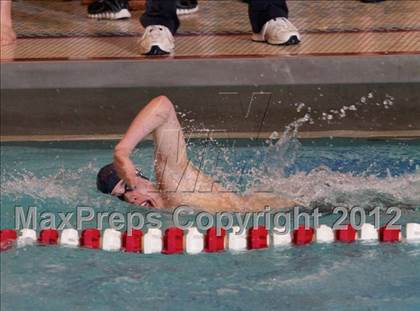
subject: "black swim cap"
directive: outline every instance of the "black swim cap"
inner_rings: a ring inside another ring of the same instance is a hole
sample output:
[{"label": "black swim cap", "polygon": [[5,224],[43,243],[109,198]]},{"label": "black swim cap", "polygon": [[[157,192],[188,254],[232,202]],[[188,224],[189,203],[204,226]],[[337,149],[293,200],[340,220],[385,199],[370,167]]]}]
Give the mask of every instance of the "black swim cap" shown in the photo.
[{"label": "black swim cap", "polygon": [[[97,189],[103,193],[107,194],[111,194],[116,185],[121,181],[121,179],[118,175],[115,167],[113,163],[109,163],[111,164],[106,165],[100,169],[97,175]],[[140,170],[136,169],[136,175],[146,180],[150,179],[144,175],[143,174]]]},{"label": "black swim cap", "polygon": [[97,175],[97,189],[102,192],[109,195],[121,179],[118,175],[114,165],[113,163],[112,163],[105,166],[100,169]]}]

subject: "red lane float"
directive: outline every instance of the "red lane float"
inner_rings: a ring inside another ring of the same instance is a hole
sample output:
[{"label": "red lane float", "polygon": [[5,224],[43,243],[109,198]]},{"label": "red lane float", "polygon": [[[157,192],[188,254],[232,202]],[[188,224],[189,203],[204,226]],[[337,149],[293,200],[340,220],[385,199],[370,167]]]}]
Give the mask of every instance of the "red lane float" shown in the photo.
[{"label": "red lane float", "polygon": [[208,253],[215,252],[223,251],[225,250],[226,230],[222,228],[221,229],[220,235],[217,235],[217,229],[214,227],[207,229],[207,233],[205,237],[204,244],[204,248],[205,252],[210,252]]},{"label": "red lane float", "polygon": [[142,248],[142,240],[143,232],[140,230],[136,229],[132,229],[130,234],[126,231],[122,236],[122,248],[127,252],[141,252]]},{"label": "red lane float", "polygon": [[300,225],[298,228],[293,231],[293,243],[296,245],[302,245],[309,244],[313,241],[314,233],[314,229],[310,227],[306,228],[304,225]]},{"label": "red lane float", "polygon": [[337,229],[335,233],[336,239],[338,241],[346,243],[351,243],[355,241],[356,241],[357,233],[357,231],[349,224],[344,226],[346,227],[342,229]]},{"label": "red lane float", "polygon": [[382,227],[379,230],[379,240],[382,242],[396,242],[400,241],[401,234],[401,230],[399,229],[395,229],[387,228],[387,225]]},{"label": "red lane float", "polygon": [[167,254],[179,254],[184,252],[184,247],[183,243],[184,239],[184,232],[183,230],[176,227],[174,227],[166,229],[165,234],[163,238],[163,248],[162,253]]},{"label": "red lane float", "polygon": [[80,245],[83,247],[94,249],[99,249],[100,247],[100,242],[101,234],[99,230],[94,228],[90,228],[88,229],[84,229],[82,232],[80,239]]},{"label": "red lane float", "polygon": [[58,236],[59,238],[58,231],[55,229],[44,229],[40,231],[38,241],[39,243],[47,245],[54,245],[58,243]]},{"label": "red lane float", "polygon": [[10,229],[3,229],[1,230],[0,231],[0,251],[4,251],[10,249],[17,238],[17,235],[16,230]]},{"label": "red lane float", "polygon": [[[113,229],[106,229],[103,234],[96,228],[90,228],[83,230],[80,236],[80,243],[77,243],[78,233],[75,229],[66,229],[61,232],[61,238],[57,229],[45,229],[40,231],[38,237],[34,229],[21,229],[18,234],[16,230],[10,229],[0,229],[0,250],[9,250],[17,239],[17,247],[31,245],[36,241],[43,245],[58,244],[65,246],[79,246],[89,248],[115,251],[123,249],[127,252],[142,252],[146,254],[156,253],[173,254],[178,254],[182,253],[195,254],[202,252],[219,252],[227,249],[232,250],[258,249],[270,247],[269,233],[264,226],[250,228],[239,235],[235,241],[239,227],[234,227],[229,234],[229,244],[227,240],[227,231],[223,228],[218,236],[216,228],[208,229],[205,236],[195,228],[190,228],[187,233],[176,227],[168,228],[163,237],[161,229],[151,228],[145,234],[140,230],[132,230],[129,236],[128,232],[122,233]],[[377,239],[382,242],[395,242],[402,241],[416,243],[420,242],[420,224],[414,223],[407,223],[404,240],[402,237],[402,230],[389,228],[384,226],[377,230],[372,225],[368,226],[370,232],[358,238],[356,230],[351,225],[347,225],[332,234],[332,228],[323,225],[316,229],[319,231],[323,230],[329,234],[322,237],[317,236],[318,241],[338,241],[350,243],[360,239],[360,241]],[[311,243],[315,236],[314,228],[306,228],[302,224],[292,232],[292,242],[296,245],[303,245]],[[285,239],[279,242],[273,237],[273,246],[290,243],[290,235],[286,235]]]},{"label": "red lane float", "polygon": [[267,230],[264,226],[260,226],[255,228],[253,227],[248,230],[248,233],[247,244],[248,249],[258,249],[267,248],[268,246],[268,232]]}]

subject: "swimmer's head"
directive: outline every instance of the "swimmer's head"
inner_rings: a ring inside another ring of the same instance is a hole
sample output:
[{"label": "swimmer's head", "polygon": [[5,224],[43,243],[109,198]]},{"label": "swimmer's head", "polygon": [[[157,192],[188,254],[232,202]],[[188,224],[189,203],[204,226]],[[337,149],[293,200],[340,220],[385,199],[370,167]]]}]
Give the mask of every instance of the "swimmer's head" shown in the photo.
[{"label": "swimmer's head", "polygon": [[138,177],[135,190],[130,189],[126,183],[118,176],[116,169],[113,163],[111,163],[101,168],[97,175],[97,187],[99,191],[106,194],[110,194],[130,203],[147,207],[157,207],[158,198],[156,196],[156,191],[153,185],[145,175],[139,170],[135,170]]},{"label": "swimmer's head", "polygon": [[116,185],[121,181],[121,179],[118,175],[117,172],[113,163],[106,165],[100,169],[97,175],[97,189],[103,193],[107,194],[111,194]]}]

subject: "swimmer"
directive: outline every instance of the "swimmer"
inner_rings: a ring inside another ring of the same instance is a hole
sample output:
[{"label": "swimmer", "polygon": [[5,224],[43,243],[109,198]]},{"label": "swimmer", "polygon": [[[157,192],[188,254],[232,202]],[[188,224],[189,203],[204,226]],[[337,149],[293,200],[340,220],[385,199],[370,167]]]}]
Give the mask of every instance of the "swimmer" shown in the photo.
[{"label": "swimmer", "polygon": [[[115,196],[129,203],[149,208],[164,209],[187,206],[197,210],[213,213],[223,211],[261,211],[268,206],[273,209],[293,207],[299,204],[288,198],[269,193],[256,193],[249,195],[240,195],[227,190],[221,185],[195,167],[187,156],[187,150],[183,132],[174,107],[170,100],[164,96],[160,96],[151,100],[138,114],[132,122],[124,136],[114,148],[114,162],[105,166],[97,173],[97,187],[101,192]],[[152,183],[133,163],[130,157],[135,147],[149,134],[153,135],[155,146],[155,157],[154,166],[157,183]]]}]

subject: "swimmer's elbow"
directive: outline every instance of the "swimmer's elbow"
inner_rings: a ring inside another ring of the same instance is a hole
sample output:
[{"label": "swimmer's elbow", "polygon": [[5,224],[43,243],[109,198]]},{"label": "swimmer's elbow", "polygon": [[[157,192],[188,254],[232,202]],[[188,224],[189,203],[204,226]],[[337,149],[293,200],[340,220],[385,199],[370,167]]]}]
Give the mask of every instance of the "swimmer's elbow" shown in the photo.
[{"label": "swimmer's elbow", "polygon": [[131,149],[126,146],[121,142],[117,144],[114,149],[113,156],[114,160],[117,160],[121,158],[122,157],[127,157],[130,155],[131,151]]},{"label": "swimmer's elbow", "polygon": [[163,95],[158,95],[160,96],[155,97],[155,101],[156,100],[160,102],[165,102],[169,101],[170,102],[169,98],[167,96]]},{"label": "swimmer's elbow", "polygon": [[158,102],[160,107],[166,111],[173,111],[175,110],[173,104],[168,97],[164,95],[159,95],[161,96],[156,97],[156,101]]}]

